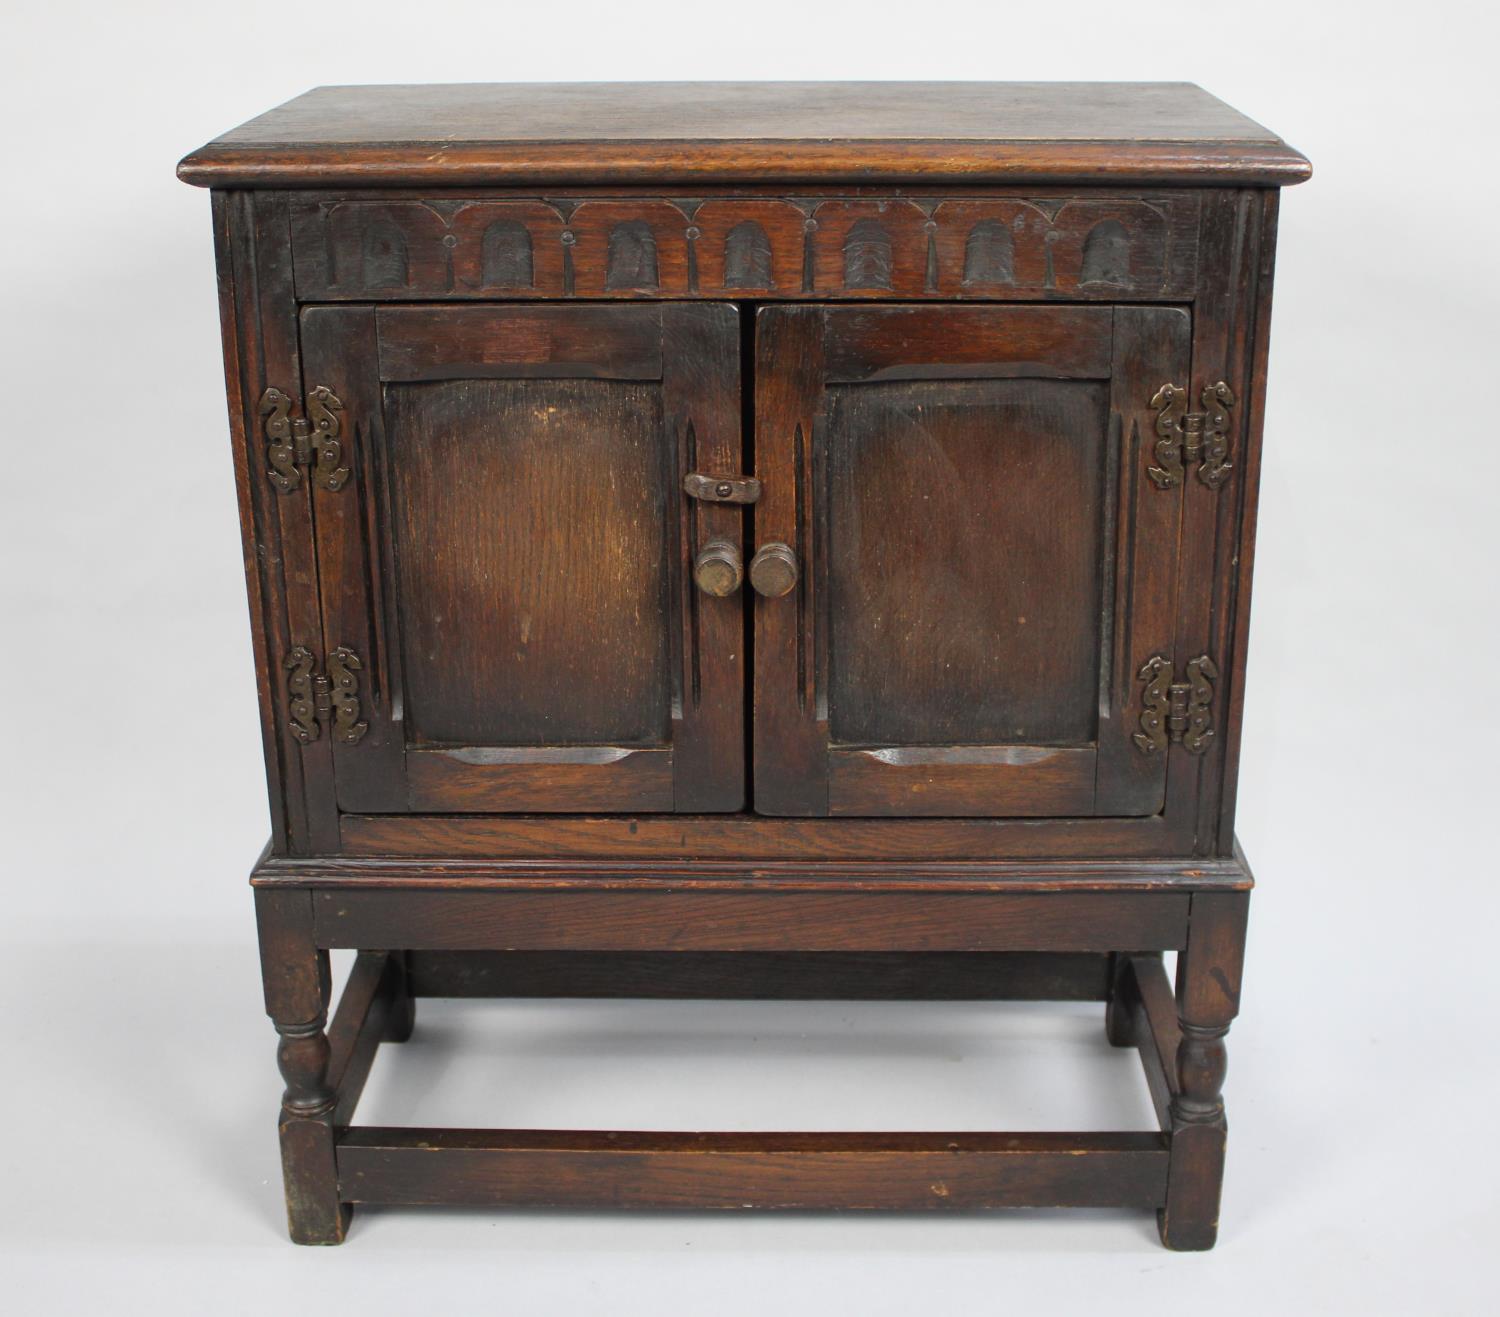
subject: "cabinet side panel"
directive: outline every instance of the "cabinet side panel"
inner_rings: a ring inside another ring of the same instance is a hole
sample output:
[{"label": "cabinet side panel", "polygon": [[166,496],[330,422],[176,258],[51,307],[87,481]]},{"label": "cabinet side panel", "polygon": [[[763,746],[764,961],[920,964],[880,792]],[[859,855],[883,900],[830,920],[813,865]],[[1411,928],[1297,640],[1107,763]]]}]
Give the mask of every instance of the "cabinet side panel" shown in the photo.
[{"label": "cabinet side panel", "polygon": [[242,337],[239,286],[236,276],[236,245],[244,239],[234,231],[231,212],[233,194],[216,189],[212,194],[212,213],[229,426],[250,619],[273,848],[279,854],[288,850],[288,802],[285,788],[291,771],[283,755],[276,727],[270,659],[274,636],[284,636],[285,621],[278,580],[269,572],[251,475],[246,433],[247,417],[242,384]]},{"label": "cabinet side panel", "polygon": [[277,492],[268,480],[259,402],[269,386],[295,398],[301,393],[297,327],[285,198],[276,194],[240,192],[222,196],[226,219],[225,242],[230,281],[225,315],[234,323],[234,344],[226,339],[233,430],[244,528],[253,536],[246,553],[254,558],[256,579],[251,584],[252,626],[257,642],[263,722],[272,752],[268,757],[274,815],[280,812],[282,824],[277,846],[293,854],[332,852],[338,849],[338,820],[333,796],[332,763],[325,738],[303,747],[292,735],[286,708],[283,664],[294,646],[305,646],[321,658],[323,645],[309,501],[305,481],[291,493]]},{"label": "cabinet side panel", "polygon": [[1261,223],[1253,346],[1245,407],[1246,420],[1240,466],[1240,513],[1236,555],[1223,570],[1233,573],[1234,597],[1226,631],[1231,658],[1225,683],[1222,760],[1222,786],[1214,854],[1231,855],[1234,849],[1234,830],[1250,620],[1252,584],[1261,471],[1263,431],[1279,196],[1274,188],[1258,195]]},{"label": "cabinet side panel", "polygon": [[[1184,660],[1208,653],[1222,674],[1234,670],[1232,611],[1241,514],[1246,490],[1252,384],[1251,346],[1254,339],[1259,284],[1264,194],[1259,189],[1207,193],[1203,209],[1200,292],[1194,315],[1190,401],[1196,407],[1205,386],[1226,382],[1236,402],[1229,408],[1228,478],[1211,488],[1194,468],[1184,479],[1183,490],[1177,653]],[[1231,705],[1220,687],[1212,718],[1215,736],[1204,754],[1191,755],[1174,745],[1169,757],[1166,811],[1170,817],[1195,820],[1194,854],[1227,854],[1233,839],[1217,835]]]},{"label": "cabinet side panel", "polygon": [[[253,227],[255,296],[253,310],[262,379],[247,394],[252,435],[260,435],[260,398],[272,386],[295,400],[296,409],[307,414],[302,392],[300,341],[290,242],[289,198],[284,193],[254,192],[246,194]],[[289,645],[311,650],[320,664],[326,661],[309,481],[305,474],[290,492],[272,489],[256,446],[252,445],[251,477],[262,486],[280,529],[280,566],[284,583]],[[288,839],[295,854],[302,847],[313,853],[330,853],[338,850],[339,838],[330,737],[325,733],[302,745],[292,736],[282,676],[290,651],[272,655],[273,695],[281,697],[279,718],[286,757],[300,756],[306,814],[305,836]]]}]

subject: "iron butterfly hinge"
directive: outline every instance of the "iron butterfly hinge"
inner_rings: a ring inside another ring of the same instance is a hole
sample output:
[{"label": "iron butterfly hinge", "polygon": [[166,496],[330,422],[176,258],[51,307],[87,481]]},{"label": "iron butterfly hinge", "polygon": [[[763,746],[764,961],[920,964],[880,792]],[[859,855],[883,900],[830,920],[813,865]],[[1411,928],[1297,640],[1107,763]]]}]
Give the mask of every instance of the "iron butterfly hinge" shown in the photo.
[{"label": "iron butterfly hinge", "polygon": [[319,385],[308,394],[302,405],[303,417],[292,417],[293,401],[285,392],[273,387],[266,389],[259,402],[267,444],[268,476],[278,490],[287,494],[301,487],[302,480],[301,467],[311,467],[313,480],[318,487],[337,492],[349,480],[350,468],[344,464],[340,439],[342,402],[328,387]]},{"label": "iron butterfly hinge", "polygon": [[1157,437],[1153,445],[1154,465],[1148,466],[1147,474],[1157,487],[1165,489],[1183,484],[1185,466],[1197,463],[1198,480],[1209,489],[1217,489],[1224,484],[1233,468],[1228,459],[1229,409],[1236,401],[1227,383],[1220,381],[1203,387],[1200,397],[1203,412],[1187,412],[1187,389],[1172,383],[1162,384],[1148,404],[1157,411],[1155,430]]},{"label": "iron butterfly hinge", "polygon": [[296,646],[285,661],[291,732],[303,745],[318,740],[324,727],[328,726],[333,740],[347,744],[357,744],[368,730],[368,722],[362,721],[358,676],[363,666],[357,654],[349,648],[341,646],[331,651],[323,671],[318,671],[314,654],[304,646]]},{"label": "iron butterfly hinge", "polygon": [[1169,743],[1181,743],[1188,752],[1197,755],[1205,753],[1213,739],[1212,708],[1218,669],[1209,656],[1205,654],[1186,662],[1184,682],[1172,682],[1172,663],[1162,655],[1151,656],[1138,672],[1137,678],[1145,684],[1138,731],[1131,737],[1142,754],[1155,755],[1164,752]]}]

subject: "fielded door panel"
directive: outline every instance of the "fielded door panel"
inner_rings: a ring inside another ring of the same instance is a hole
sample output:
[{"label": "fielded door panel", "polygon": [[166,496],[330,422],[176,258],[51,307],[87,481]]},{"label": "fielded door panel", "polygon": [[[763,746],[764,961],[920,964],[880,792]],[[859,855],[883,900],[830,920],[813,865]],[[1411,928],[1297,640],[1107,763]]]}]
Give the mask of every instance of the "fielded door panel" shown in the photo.
[{"label": "fielded door panel", "polygon": [[1135,745],[1144,690],[1136,674],[1153,655],[1171,658],[1181,488],[1158,488],[1147,476],[1155,415],[1149,402],[1161,384],[1188,378],[1190,315],[1177,308],[1088,306],[798,307],[764,308],[757,320],[756,467],[764,492],[755,510],[755,545],[796,565],[787,593],[755,598],[753,748],[755,809],[777,815],[1054,817],[1154,815],[1163,807],[1167,755]]},{"label": "fielded door panel", "polygon": [[741,808],[744,796],[742,604],[738,597],[714,598],[694,590],[688,564],[709,539],[742,535],[740,509],[699,503],[682,493],[689,471],[740,471],[739,332],[735,308],[716,304],[315,307],[301,314],[305,388],[328,386],[341,402],[348,482],[337,491],[315,485],[314,504],[325,645],[357,654],[364,734],[355,742],[334,739],[335,775],[339,808],[356,812],[512,812],[721,811]]}]

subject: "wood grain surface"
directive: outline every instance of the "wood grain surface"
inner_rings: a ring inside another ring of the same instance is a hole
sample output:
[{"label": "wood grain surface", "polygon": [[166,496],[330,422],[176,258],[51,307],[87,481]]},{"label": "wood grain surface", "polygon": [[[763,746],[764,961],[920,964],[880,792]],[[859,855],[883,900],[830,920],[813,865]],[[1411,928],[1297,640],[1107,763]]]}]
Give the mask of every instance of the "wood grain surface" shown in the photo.
[{"label": "wood grain surface", "polygon": [[191,183],[221,186],[293,186],[442,180],[449,185],[473,182],[722,179],[766,177],[879,179],[1126,178],[1200,182],[1295,183],[1311,173],[1305,158],[1270,132],[1194,85],[1185,83],[786,82],[782,83],[679,83],[473,84],[319,87],[218,138],[181,161],[178,176]]},{"label": "wood grain surface", "polygon": [[1163,1199],[1169,1152],[1159,1133],[1001,1134],[955,1133],[694,1133],[617,1131],[516,1131],[357,1127],[344,1132],[338,1148],[339,1195],[352,1202],[489,1206],[811,1210],[816,1209],[955,1210],[1022,1206],[1159,1206]]}]

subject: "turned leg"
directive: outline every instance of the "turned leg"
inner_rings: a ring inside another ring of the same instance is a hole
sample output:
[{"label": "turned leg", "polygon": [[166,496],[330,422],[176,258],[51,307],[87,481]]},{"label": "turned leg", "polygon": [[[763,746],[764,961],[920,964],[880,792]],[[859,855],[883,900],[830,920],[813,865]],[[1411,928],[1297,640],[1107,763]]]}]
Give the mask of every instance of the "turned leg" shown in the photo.
[{"label": "turned leg", "polygon": [[1158,1217],[1163,1244],[1177,1251],[1209,1250],[1216,1241],[1227,1129],[1221,1092],[1228,1064],[1224,1038],[1238,1009],[1249,893],[1199,893],[1192,898],[1187,946],[1178,956],[1177,1003],[1181,1035],[1176,1058],[1176,1088],[1171,1105],[1171,1148],[1166,1205]]},{"label": "turned leg", "polygon": [[398,977],[397,983],[389,1011],[383,1041],[398,1043],[408,1041],[413,1033],[415,1018],[415,999],[409,991],[406,955],[394,951],[391,955]]},{"label": "turned leg", "polygon": [[350,1215],[350,1207],[338,1200],[334,1121],[335,1094],[328,1077],[330,1049],[325,1029],[330,991],[328,954],[318,949],[312,939],[311,895],[305,890],[260,889],[256,894],[266,1006],[280,1037],[276,1059],[285,1084],[279,1126],[289,1232],[294,1243],[331,1245],[343,1241]]}]

